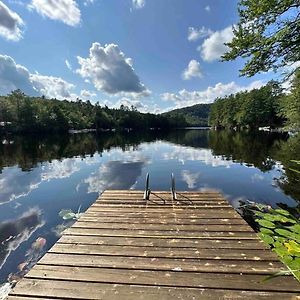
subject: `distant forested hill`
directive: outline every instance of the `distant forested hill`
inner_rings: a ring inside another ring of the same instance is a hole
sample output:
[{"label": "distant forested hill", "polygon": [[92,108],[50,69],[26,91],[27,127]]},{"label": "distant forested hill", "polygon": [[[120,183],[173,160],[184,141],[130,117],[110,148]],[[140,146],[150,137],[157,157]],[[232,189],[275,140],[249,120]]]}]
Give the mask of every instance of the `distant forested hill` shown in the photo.
[{"label": "distant forested hill", "polygon": [[187,122],[189,126],[208,126],[208,119],[210,111],[211,105],[212,104],[198,104],[191,106],[173,110],[162,115],[173,118],[177,118],[181,116],[185,117],[186,121]]}]

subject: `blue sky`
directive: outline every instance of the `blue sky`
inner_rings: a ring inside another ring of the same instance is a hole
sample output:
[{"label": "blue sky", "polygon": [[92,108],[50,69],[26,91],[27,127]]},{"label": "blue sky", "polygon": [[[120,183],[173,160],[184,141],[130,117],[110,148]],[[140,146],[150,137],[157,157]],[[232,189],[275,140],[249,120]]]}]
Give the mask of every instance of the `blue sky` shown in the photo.
[{"label": "blue sky", "polygon": [[73,99],[80,98],[117,107],[121,104],[135,105],[140,111],[160,112],[173,108],[195,104],[212,102],[216,97],[261,86],[270,79],[270,73],[249,78],[239,77],[239,70],[243,64],[242,60],[231,62],[219,62],[220,55],[226,50],[224,43],[232,38],[232,25],[238,22],[237,1],[233,0],[78,0],[35,0],[19,1],[7,0],[0,2],[0,94],[5,94],[15,88],[20,88],[29,94],[51,97]]}]

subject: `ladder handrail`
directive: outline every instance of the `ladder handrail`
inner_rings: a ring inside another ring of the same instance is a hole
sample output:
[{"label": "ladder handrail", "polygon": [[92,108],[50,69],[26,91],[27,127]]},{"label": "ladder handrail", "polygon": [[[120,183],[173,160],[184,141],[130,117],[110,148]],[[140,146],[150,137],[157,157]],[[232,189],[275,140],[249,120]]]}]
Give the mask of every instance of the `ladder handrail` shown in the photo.
[{"label": "ladder handrail", "polygon": [[177,200],[176,189],[175,182],[175,178],[173,173],[171,173],[171,190],[172,198],[173,200]]},{"label": "ladder handrail", "polygon": [[143,200],[149,200],[150,194],[151,194],[151,190],[149,188],[149,173],[147,173],[146,178],[146,182],[145,189],[144,193]]}]

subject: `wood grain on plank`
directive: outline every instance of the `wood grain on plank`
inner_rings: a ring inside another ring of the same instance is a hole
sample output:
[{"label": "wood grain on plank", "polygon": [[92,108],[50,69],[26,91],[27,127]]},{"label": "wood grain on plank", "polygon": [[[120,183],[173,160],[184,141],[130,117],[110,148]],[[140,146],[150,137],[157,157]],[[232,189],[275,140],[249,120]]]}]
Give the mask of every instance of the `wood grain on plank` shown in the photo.
[{"label": "wood grain on plank", "polygon": [[105,229],[83,228],[72,227],[66,230],[65,230],[64,234],[81,235],[107,236],[116,236],[124,237],[122,236],[135,237],[146,237],[150,238],[154,237],[169,238],[180,238],[185,239],[189,238],[212,239],[234,239],[232,238],[241,239],[258,239],[257,235],[251,231],[247,232],[239,231],[201,231],[197,232],[193,231],[167,230],[162,230],[158,231],[154,230],[136,230],[114,229]]},{"label": "wood grain on plank", "polygon": [[272,274],[284,269],[283,265],[277,261],[260,261],[256,260],[252,261],[236,260],[206,259],[188,259],[166,258],[133,257],[113,256],[98,256],[85,254],[85,255],[54,253],[49,253],[43,257],[38,264],[57,266],[56,265],[72,266],[80,268],[82,266],[86,267],[103,268],[129,269],[146,270],[152,270],[161,271],[159,270],[171,271],[179,267],[184,271],[189,272],[210,272],[246,274]]},{"label": "wood grain on plank", "polygon": [[247,225],[242,225],[240,224],[223,226],[225,225],[196,225],[190,224],[186,225],[180,224],[139,224],[117,223],[91,222],[80,220],[74,224],[72,228],[83,228],[106,229],[117,229],[136,230],[161,231],[159,230],[167,231],[165,230],[195,231],[197,232],[202,231],[208,231],[206,232],[215,231],[233,231],[240,232],[238,231],[249,232],[255,232]]},{"label": "wood grain on plank", "polygon": [[170,247],[183,248],[191,248],[218,249],[257,249],[259,250],[268,249],[262,241],[255,239],[242,239],[244,240],[236,239],[192,239],[170,238],[166,238],[162,239],[158,237],[149,239],[148,238],[134,237],[103,237],[95,236],[67,235],[63,235],[57,243],[72,244],[110,245],[129,246],[151,247],[172,248]]},{"label": "wood grain on plank", "polygon": [[299,300],[300,297],[296,296],[291,293],[249,291],[247,290],[229,290],[219,289],[215,290],[202,288],[189,288],[167,287],[136,285],[127,285],[84,282],[76,282],[76,284],[72,281],[46,280],[34,280],[26,278],[19,283],[8,300],[22,300],[13,295],[21,296],[22,295],[34,297],[45,297],[45,294],[52,298],[77,299],[87,299],[92,300],[96,299],[125,300],[151,300],[155,299],[174,300],[185,300],[206,299],[210,300],[223,299],[236,299],[251,300],[255,299],[274,300]]},{"label": "wood grain on plank", "polygon": [[285,276],[285,281],[277,277],[270,281],[263,282],[264,275],[240,274],[201,273],[187,272],[181,271],[181,265],[177,266],[176,271],[162,271],[134,270],[105,268],[101,268],[101,273],[98,269],[86,267],[54,266],[41,265],[37,264],[25,277],[34,279],[33,278],[61,280],[66,280],[90,282],[109,283],[113,282],[116,284],[136,284],[160,286],[187,287],[192,287],[228,289],[241,289],[267,291],[289,291],[300,292],[300,284],[291,276]]},{"label": "wood grain on plank", "polygon": [[132,218],[152,218],[165,219],[163,218],[172,219],[188,218],[193,219],[208,219],[206,218],[216,219],[224,218],[231,219],[233,218],[238,219],[242,218],[236,213],[232,213],[229,209],[226,213],[222,212],[214,211],[210,210],[193,212],[193,214],[178,214],[180,213],[170,211],[163,214],[164,215],[153,212],[146,212],[148,211],[142,212],[119,212],[107,211],[105,212],[98,209],[94,210],[90,209],[91,210],[86,211],[86,216],[107,217],[115,217],[116,220],[121,217]]},{"label": "wood grain on plank", "polygon": [[161,217],[157,218],[133,218],[121,217],[117,218],[109,217],[102,217],[92,216],[85,214],[78,221],[93,222],[115,223],[144,224],[166,224],[173,225],[171,224],[191,225],[189,224],[196,225],[238,225],[236,224],[243,225],[247,224],[242,218],[233,218],[229,219],[223,218],[214,219],[210,218],[188,218],[190,217],[173,219]]},{"label": "wood grain on plank", "polygon": [[192,258],[197,259],[210,259],[253,260],[263,260],[272,261],[276,260],[276,255],[268,250],[246,250],[240,251],[240,249],[228,251],[228,249],[219,249],[183,248],[171,248],[149,247],[143,247],[129,246],[125,247],[121,246],[86,245],[62,244],[60,243],[51,248],[49,252],[62,253],[100,255],[123,256],[134,257],[138,257],[183,258],[187,259]]}]

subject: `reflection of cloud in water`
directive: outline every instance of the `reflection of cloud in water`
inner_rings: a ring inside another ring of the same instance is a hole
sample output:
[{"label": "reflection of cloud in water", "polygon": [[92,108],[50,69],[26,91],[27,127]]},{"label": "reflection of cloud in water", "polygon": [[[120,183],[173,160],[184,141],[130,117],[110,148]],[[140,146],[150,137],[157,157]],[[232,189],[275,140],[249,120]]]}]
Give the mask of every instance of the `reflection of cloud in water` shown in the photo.
[{"label": "reflection of cloud in water", "polygon": [[40,227],[44,225],[44,222],[41,217],[41,211],[38,209],[31,209],[16,220],[12,220],[0,223],[0,268],[2,267],[10,253],[18,248],[20,244],[29,239],[32,234]]},{"label": "reflection of cloud in water", "polygon": [[43,173],[42,171],[41,177],[42,181],[44,180],[48,181],[52,179],[58,179],[70,177],[72,174],[80,170],[80,166],[81,160],[77,158],[74,158],[70,159],[66,159],[62,161],[55,160],[46,166],[42,166]]},{"label": "reflection of cloud in water", "polygon": [[125,153],[122,149],[118,148],[117,148],[110,152],[105,153],[105,156],[109,157],[111,161],[114,161],[122,159],[122,161],[131,162],[138,162],[142,161],[146,163],[151,163],[150,157],[147,156],[142,152],[151,147],[151,151],[153,152],[157,150],[158,149],[152,149],[154,148],[152,144],[151,145],[147,144],[143,144],[141,145],[140,145],[138,150],[131,147],[131,151],[125,151]]},{"label": "reflection of cloud in water", "polygon": [[0,185],[0,204],[8,202],[29,194],[33,190],[37,188],[40,183],[40,169],[35,169],[30,172],[22,172],[21,168],[13,167],[11,168],[5,168],[1,174]]},{"label": "reflection of cloud in water", "polygon": [[57,160],[54,160],[50,163],[43,164],[29,172],[24,172],[18,167],[5,168],[2,172],[0,182],[0,205],[30,194],[34,190],[44,181],[49,181],[53,179],[60,179],[69,177],[76,172],[78,172],[82,163],[87,164],[91,164],[91,160],[89,160],[82,162],[81,158],[73,158],[69,159],[65,159],[61,161]]},{"label": "reflection of cloud in water", "polygon": [[256,173],[251,176],[251,181],[254,182],[260,181],[264,180],[264,176],[260,174]]},{"label": "reflection of cloud in water", "polygon": [[203,187],[202,187],[198,189],[196,189],[200,192],[204,192],[202,193],[209,192],[217,192],[223,194],[224,197],[227,198],[228,198],[228,195],[225,195],[222,190],[223,189],[213,187],[205,186]]},{"label": "reflection of cloud in water", "polygon": [[128,189],[132,187],[136,182],[137,178],[141,175],[143,166],[146,164],[142,161],[129,162],[117,161],[109,161],[109,162],[101,166],[98,171],[91,176],[84,180],[84,183],[88,184],[88,193],[98,192],[99,193],[107,189]]},{"label": "reflection of cloud in water", "polygon": [[181,173],[183,179],[187,184],[189,189],[192,189],[196,187],[196,184],[198,179],[200,175],[200,173],[199,172],[195,173],[190,172],[192,171],[187,170],[183,170]]},{"label": "reflection of cloud in water", "polygon": [[176,146],[175,145],[171,147],[174,149],[162,154],[164,160],[177,160],[183,163],[184,165],[185,161],[199,161],[203,162],[207,165],[211,165],[213,167],[223,166],[229,168],[233,163],[232,161],[224,160],[222,157],[213,155],[211,150],[209,149],[197,149],[188,147]]}]

